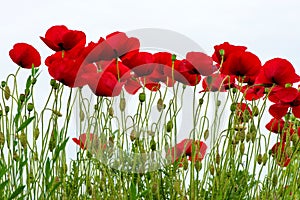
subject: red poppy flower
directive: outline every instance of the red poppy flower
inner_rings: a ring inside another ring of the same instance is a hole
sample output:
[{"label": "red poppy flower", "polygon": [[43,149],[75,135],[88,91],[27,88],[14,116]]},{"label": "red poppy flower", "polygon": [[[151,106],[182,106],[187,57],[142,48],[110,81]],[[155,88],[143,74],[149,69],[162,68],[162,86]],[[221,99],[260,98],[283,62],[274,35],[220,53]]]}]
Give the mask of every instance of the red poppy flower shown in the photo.
[{"label": "red poppy flower", "polygon": [[69,50],[73,48],[80,43],[82,47],[83,46],[84,46],[86,42],[86,37],[84,32],[75,30],[69,30],[66,26],[62,25],[56,25],[58,26],[53,26],[46,31],[45,37],[40,37],[41,40],[50,48],[55,51]]},{"label": "red poppy flower", "polygon": [[103,71],[105,72],[101,72],[95,73],[90,75],[90,79],[88,83],[89,86],[93,93],[98,96],[105,96],[109,97],[118,96],[120,93],[125,82],[119,82],[118,79],[115,74],[112,74],[114,73]]},{"label": "red poppy flower", "polygon": [[[168,152],[168,156],[171,152],[172,162],[176,161],[183,156],[187,156],[190,161],[200,161],[203,159],[207,149],[207,145],[203,142],[198,140],[186,139],[184,139],[179,143]],[[194,160],[192,160],[193,152],[195,155]]]},{"label": "red poppy flower", "polygon": [[300,77],[295,73],[295,70],[292,64],[288,61],[284,59],[280,58],[275,58],[268,61],[263,65],[262,69],[258,75],[255,84],[263,84],[267,86],[272,86],[273,84],[285,87],[285,85],[289,83],[290,84],[300,81]]},{"label": "red poppy flower", "polygon": [[274,144],[272,148],[271,149],[272,154],[278,165],[284,167],[288,166],[288,163],[289,165],[291,159],[289,157],[286,152],[285,144],[286,146],[285,142],[279,142],[275,144]]},{"label": "red poppy flower", "polygon": [[259,99],[263,97],[265,93],[265,88],[262,86],[252,85],[248,86],[250,85],[244,85],[246,86],[238,87],[238,88],[243,94],[245,99],[250,101]]},{"label": "red poppy flower", "polygon": [[214,46],[215,51],[213,55],[212,56],[213,61],[218,62],[216,63],[221,64],[222,58],[222,56],[220,55],[220,51],[221,49],[224,53],[223,62],[226,61],[229,55],[235,52],[242,52],[246,51],[247,47],[243,46],[238,46],[232,45],[227,42],[225,42],[222,44]]},{"label": "red poppy flower", "polygon": [[89,44],[86,48],[85,52],[84,53],[86,56],[86,60],[91,63],[100,61],[105,60],[110,60],[118,58],[121,58],[127,54],[127,53],[138,52],[140,44],[138,39],[136,38],[131,37],[129,38],[125,33],[121,32],[114,32],[107,36],[105,41],[105,39],[101,37],[97,43],[91,42]]},{"label": "red poppy flower", "polygon": [[273,118],[266,126],[266,128],[270,131],[274,133],[279,133],[282,141],[286,141],[286,137],[287,135],[292,136],[295,132],[293,128],[293,124],[289,122],[285,122],[283,119],[279,119]]},{"label": "red poppy flower", "polygon": [[194,73],[204,75],[202,76],[207,76],[212,74],[213,73],[218,69],[213,66],[213,62],[212,58],[204,53],[200,52],[188,52],[186,55],[186,60],[192,65]]},{"label": "red poppy flower", "polygon": [[217,73],[206,77],[203,79],[202,86],[204,90],[203,90],[199,92],[210,91],[214,92],[216,91],[225,92],[227,89],[235,87],[234,81],[235,83],[235,77],[233,76],[229,76],[222,74]]},{"label": "red poppy flower", "polygon": [[122,57],[122,62],[134,72],[138,77],[150,75],[152,73],[155,66],[154,62],[154,58],[152,54],[147,52],[131,52]]},{"label": "red poppy flower", "polygon": [[39,67],[41,63],[41,57],[38,51],[32,46],[26,43],[18,43],[13,46],[13,47],[14,48],[9,51],[9,55],[13,62],[17,64],[19,66],[23,68],[31,69],[33,67]]},{"label": "red poppy flower", "polygon": [[234,75],[239,77],[250,76],[257,76],[260,71],[261,67],[261,63],[258,57],[254,54],[250,52],[246,52],[244,51],[242,52],[235,52],[230,54],[225,61],[220,69],[221,73],[223,74],[230,75]]},{"label": "red poppy flower", "polygon": [[[277,91],[276,95],[279,100],[278,102],[274,104],[269,107],[269,113],[274,117],[278,119],[283,118],[281,117],[285,116],[288,111],[289,108],[291,108],[291,110],[295,117],[300,118],[300,92],[298,91],[297,90],[297,95],[294,95],[290,94],[285,97],[281,97],[280,93],[281,94],[286,94],[285,91],[286,90],[281,90]],[[296,91],[294,90],[288,90],[291,91]],[[274,96],[273,99],[274,101]]]},{"label": "red poppy flower", "polygon": [[124,87],[126,91],[130,94],[136,94],[136,93],[142,86],[140,82],[139,78],[133,76],[127,80]]},{"label": "red poppy flower", "polygon": [[[82,134],[78,137],[80,138],[72,138],[72,139],[76,144],[80,146],[81,149],[85,150],[87,149],[94,153],[100,151],[98,150],[102,150],[106,149],[106,144],[100,144],[100,140],[99,140],[98,136],[92,133],[87,134],[85,133]],[[89,136],[88,138],[86,137]]]},{"label": "red poppy flower", "polygon": [[179,82],[184,83],[182,84],[193,86],[197,85],[200,81],[201,80],[201,76],[198,71],[196,74],[194,70],[194,67],[185,59],[181,60],[175,60],[174,65],[174,69],[172,73],[172,77],[174,74],[174,79]]},{"label": "red poppy flower", "polygon": [[56,80],[62,83],[67,86],[72,87],[81,87],[87,84],[88,79],[89,81],[89,75],[87,74],[94,73],[98,70],[97,69],[96,66],[86,65],[84,62],[84,57],[81,56],[81,51],[82,53],[83,48],[75,47],[71,50],[62,52],[62,51],[56,53],[48,57],[45,61],[46,66],[48,66],[48,71],[51,76]]}]

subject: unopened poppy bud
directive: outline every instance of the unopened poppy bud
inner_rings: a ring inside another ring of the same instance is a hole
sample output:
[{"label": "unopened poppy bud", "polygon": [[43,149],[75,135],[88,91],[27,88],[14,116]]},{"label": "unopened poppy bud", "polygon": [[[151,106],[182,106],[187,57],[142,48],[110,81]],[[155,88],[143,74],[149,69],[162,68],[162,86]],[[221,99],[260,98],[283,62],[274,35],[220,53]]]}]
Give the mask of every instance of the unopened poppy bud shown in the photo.
[{"label": "unopened poppy bud", "polygon": [[4,89],[4,96],[6,100],[10,100],[9,99],[11,95],[10,89],[8,85],[6,85]]},{"label": "unopened poppy bud", "polygon": [[157,193],[158,191],[158,184],[157,183],[153,183],[151,190],[152,190],[152,193]]},{"label": "unopened poppy bud", "polygon": [[6,82],[4,81],[1,82],[1,86],[3,89],[6,85]]},{"label": "unopened poppy bud", "polygon": [[262,154],[258,154],[257,156],[257,160],[258,164],[261,164],[263,162],[263,158]]},{"label": "unopened poppy bud", "polygon": [[10,107],[9,106],[5,106],[5,111],[6,115],[10,110]]},{"label": "unopened poppy bud", "polygon": [[25,97],[28,97],[30,93],[30,91],[27,87],[25,90]]},{"label": "unopened poppy bud", "polygon": [[216,164],[220,164],[220,160],[221,158],[219,153],[217,153],[216,156],[215,160],[216,158]]},{"label": "unopened poppy bud", "polygon": [[202,168],[202,165],[201,161],[197,160],[195,163],[195,168],[198,173]]},{"label": "unopened poppy bud", "polygon": [[108,110],[109,116],[113,117],[114,115],[114,111],[113,107],[109,107]]},{"label": "unopened poppy bud", "polygon": [[204,139],[207,140],[209,136],[209,130],[207,128],[204,132]]},{"label": "unopened poppy bud", "polygon": [[237,93],[238,89],[237,88],[233,88],[232,91],[233,94]]},{"label": "unopened poppy bud", "polygon": [[54,90],[57,90],[59,87],[59,83],[55,83],[53,87]]},{"label": "unopened poppy bud", "polygon": [[20,95],[19,99],[22,104],[25,100],[25,94],[20,94]]},{"label": "unopened poppy bud", "polygon": [[200,98],[199,101],[199,105],[202,105],[204,103],[204,99],[202,98]]},{"label": "unopened poppy bud", "polygon": [[177,193],[181,194],[182,190],[181,192],[181,182],[179,180],[175,180],[177,181],[174,181],[174,189]]},{"label": "unopened poppy bud", "polygon": [[243,155],[245,150],[245,146],[244,143],[241,143],[240,146],[240,154]]},{"label": "unopened poppy bud", "polygon": [[137,135],[136,131],[137,130],[133,129],[130,134],[130,140],[133,141],[136,139]]},{"label": "unopened poppy bud", "polygon": [[82,109],[80,109],[79,114],[79,118],[81,122],[84,121],[85,117],[85,115]]},{"label": "unopened poppy bud", "polygon": [[220,49],[219,52],[219,53],[222,58],[225,54],[225,50],[224,49]]},{"label": "unopened poppy bud", "polygon": [[34,134],[33,132],[34,136],[34,139],[37,140],[39,136],[40,132],[38,127],[37,126],[34,130]]},{"label": "unopened poppy bud", "polygon": [[252,112],[253,116],[255,116],[255,117],[259,115],[259,110],[257,106],[254,106]]},{"label": "unopened poppy bud", "polygon": [[157,109],[160,113],[164,108],[164,106],[163,99],[159,98],[161,99],[158,99],[157,104]]},{"label": "unopened poppy bud", "polygon": [[120,98],[120,102],[119,107],[121,112],[122,111],[123,112],[125,110],[126,106],[126,102],[125,98]]},{"label": "unopened poppy bud", "polygon": [[243,120],[244,122],[248,122],[250,118],[250,114],[248,110],[245,110],[243,113]]},{"label": "unopened poppy bud", "polygon": [[171,132],[171,131],[173,128],[173,124],[172,120],[171,120],[167,122],[167,128],[166,126],[167,132]]},{"label": "unopened poppy bud", "polygon": [[277,184],[278,182],[278,177],[276,173],[274,173],[272,180],[272,184],[274,188]]},{"label": "unopened poppy bud", "polygon": [[286,83],[285,85],[285,89],[286,88],[292,87],[292,84],[290,83]]},{"label": "unopened poppy bud", "polygon": [[212,176],[213,174],[214,176],[214,170],[215,172],[214,167],[212,163],[209,168],[209,170]]},{"label": "unopened poppy bud", "polygon": [[54,134],[54,132],[52,132],[49,143],[49,148],[50,152],[54,152],[53,151],[56,145],[57,140]]},{"label": "unopened poppy bud", "polygon": [[13,159],[16,161],[20,160],[19,159],[19,154],[16,152],[14,152],[13,155]]},{"label": "unopened poppy bud", "polygon": [[34,85],[37,81],[37,79],[36,78],[32,78],[32,85]]},{"label": "unopened poppy bud", "polygon": [[185,157],[184,156],[182,163],[184,171],[185,170],[189,169],[188,168],[188,159]]},{"label": "unopened poppy bud", "polygon": [[230,109],[233,113],[236,109],[236,103],[232,103],[230,107]]},{"label": "unopened poppy bud", "polygon": [[240,141],[242,141],[242,143],[245,139],[246,135],[244,130],[240,131],[238,133]]},{"label": "unopened poppy bud", "polygon": [[27,137],[24,132],[22,132],[19,137],[20,142],[22,147],[25,149],[27,148]]},{"label": "unopened poppy bud", "polygon": [[292,147],[288,146],[287,148],[286,146],[286,153],[288,157],[292,157],[293,153],[293,151]]},{"label": "unopened poppy bud", "polygon": [[56,84],[56,80],[52,79],[50,80],[50,84],[53,88]]},{"label": "unopened poppy bud", "polygon": [[293,134],[291,138],[292,142],[295,144],[297,144],[299,140],[299,138],[298,134]]},{"label": "unopened poppy bud", "polygon": [[141,103],[145,101],[146,96],[147,95],[143,92],[139,94],[139,100]]},{"label": "unopened poppy bud", "polygon": [[61,111],[53,110],[52,109],[53,114],[58,115],[56,116],[61,117],[63,115],[59,112]]},{"label": "unopened poppy bud", "polygon": [[156,149],[156,143],[154,139],[152,138],[150,142],[150,149],[153,151],[157,150]]},{"label": "unopened poppy bud", "polygon": [[262,161],[263,165],[265,165],[268,159],[268,157],[267,153],[264,153],[263,158],[262,156]]},{"label": "unopened poppy bud", "polygon": [[5,137],[4,133],[0,131],[0,146],[3,146],[5,142]]},{"label": "unopened poppy bud", "polygon": [[34,108],[34,107],[33,103],[28,103],[27,105],[27,109],[30,113]]},{"label": "unopened poppy bud", "polygon": [[215,104],[219,107],[221,105],[221,101],[219,100],[217,100],[217,104]]},{"label": "unopened poppy bud", "polygon": [[171,57],[172,61],[174,61],[176,60],[176,55],[174,54],[172,54],[172,59]]}]

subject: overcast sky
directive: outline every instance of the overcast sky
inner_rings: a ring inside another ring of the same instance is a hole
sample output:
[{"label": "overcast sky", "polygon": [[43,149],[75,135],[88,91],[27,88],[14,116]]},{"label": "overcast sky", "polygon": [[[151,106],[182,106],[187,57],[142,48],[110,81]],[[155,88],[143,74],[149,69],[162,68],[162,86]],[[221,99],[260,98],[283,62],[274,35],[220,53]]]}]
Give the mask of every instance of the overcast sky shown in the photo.
[{"label": "overcast sky", "polygon": [[[44,1],[30,0],[22,1],[18,0],[2,1],[0,7],[0,80],[4,79],[8,73],[16,70],[15,64],[11,62],[8,53],[14,43],[21,42],[29,43],[38,49],[44,59],[53,52],[42,43],[38,36],[44,36],[47,29],[54,25],[65,25],[71,29],[83,30],[89,40],[97,41],[101,37],[115,31],[129,31],[142,28],[158,28],[171,30],[184,35],[198,43],[210,56],[213,51],[213,46],[227,41],[233,44],[247,46],[249,51],[255,53],[264,62],[274,57],[280,57],[285,58],[292,62],[298,73],[300,73],[300,1],[294,0],[191,0],[182,1],[170,0],[130,0],[124,1],[78,0],[66,1],[58,0]],[[42,76],[47,76],[47,69],[43,64],[42,68],[44,72]],[[50,79],[41,79],[42,82],[48,83]]]}]

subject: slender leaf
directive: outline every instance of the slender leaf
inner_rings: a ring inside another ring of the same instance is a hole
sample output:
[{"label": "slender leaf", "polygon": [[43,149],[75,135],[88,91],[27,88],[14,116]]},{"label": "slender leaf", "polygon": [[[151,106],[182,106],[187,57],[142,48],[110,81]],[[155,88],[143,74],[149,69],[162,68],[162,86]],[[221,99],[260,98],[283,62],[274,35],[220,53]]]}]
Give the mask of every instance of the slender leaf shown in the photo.
[{"label": "slender leaf", "polygon": [[24,191],[25,185],[21,186],[19,186],[11,195],[8,199],[9,200],[11,200],[15,198],[21,193]]},{"label": "slender leaf", "polygon": [[33,117],[31,117],[24,121],[17,130],[17,132],[21,131],[22,130],[28,126],[32,121],[35,117],[34,115]]}]

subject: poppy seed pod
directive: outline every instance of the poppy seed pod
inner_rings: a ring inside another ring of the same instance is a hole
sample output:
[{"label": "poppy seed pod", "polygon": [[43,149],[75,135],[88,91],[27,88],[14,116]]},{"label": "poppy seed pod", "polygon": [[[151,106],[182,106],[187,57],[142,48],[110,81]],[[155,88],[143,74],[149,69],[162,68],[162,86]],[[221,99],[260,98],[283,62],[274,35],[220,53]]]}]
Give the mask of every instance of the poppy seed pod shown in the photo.
[{"label": "poppy seed pod", "polygon": [[9,99],[11,95],[10,89],[8,85],[6,85],[4,89],[4,96],[6,100],[10,100]]},{"label": "poppy seed pod", "polygon": [[143,92],[139,94],[139,100],[141,103],[145,101],[146,96],[147,95]]},{"label": "poppy seed pod", "polygon": [[157,102],[157,109],[160,113],[164,108],[164,104],[162,99],[160,98]]},{"label": "poppy seed pod", "polygon": [[27,105],[27,109],[30,113],[34,108],[34,107],[33,103],[28,103]]}]

